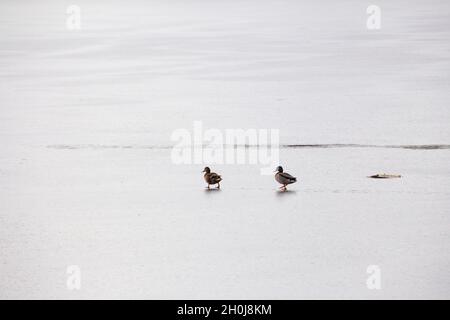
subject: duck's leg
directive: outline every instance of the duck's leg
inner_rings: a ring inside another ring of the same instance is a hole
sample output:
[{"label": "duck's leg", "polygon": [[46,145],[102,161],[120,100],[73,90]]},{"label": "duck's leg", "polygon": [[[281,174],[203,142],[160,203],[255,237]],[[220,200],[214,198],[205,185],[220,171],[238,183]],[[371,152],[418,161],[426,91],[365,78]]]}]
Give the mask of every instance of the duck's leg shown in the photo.
[{"label": "duck's leg", "polygon": [[220,189],[220,183],[218,181],[217,185],[217,189]]},{"label": "duck's leg", "polygon": [[210,189],[210,185],[208,183],[207,189]]},{"label": "duck's leg", "polygon": [[287,191],[287,187],[286,186],[288,185],[283,185],[282,189],[283,191]]}]

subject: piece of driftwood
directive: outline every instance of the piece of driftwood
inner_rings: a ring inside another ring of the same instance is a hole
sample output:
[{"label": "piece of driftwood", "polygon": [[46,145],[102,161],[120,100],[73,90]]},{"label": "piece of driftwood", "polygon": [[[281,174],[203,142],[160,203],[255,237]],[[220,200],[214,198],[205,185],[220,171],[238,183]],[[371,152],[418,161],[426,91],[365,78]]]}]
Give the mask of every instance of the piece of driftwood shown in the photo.
[{"label": "piece of driftwood", "polygon": [[401,178],[401,175],[392,174],[388,174],[382,173],[384,174],[377,174],[369,176],[369,178],[382,179],[399,178]]}]

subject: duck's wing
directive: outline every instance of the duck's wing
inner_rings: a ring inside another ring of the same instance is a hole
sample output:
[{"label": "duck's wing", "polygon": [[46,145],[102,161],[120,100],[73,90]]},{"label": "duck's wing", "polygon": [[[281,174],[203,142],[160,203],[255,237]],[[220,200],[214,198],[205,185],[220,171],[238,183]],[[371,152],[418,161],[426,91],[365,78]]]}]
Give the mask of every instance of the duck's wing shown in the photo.
[{"label": "duck's wing", "polygon": [[279,173],[279,175],[285,179],[288,179],[286,180],[294,182],[296,181],[296,177],[294,177],[291,175],[287,173],[283,172]]},{"label": "duck's wing", "polygon": [[221,176],[215,173],[211,173],[210,176],[211,181],[217,182],[216,183],[221,181],[222,180]]}]

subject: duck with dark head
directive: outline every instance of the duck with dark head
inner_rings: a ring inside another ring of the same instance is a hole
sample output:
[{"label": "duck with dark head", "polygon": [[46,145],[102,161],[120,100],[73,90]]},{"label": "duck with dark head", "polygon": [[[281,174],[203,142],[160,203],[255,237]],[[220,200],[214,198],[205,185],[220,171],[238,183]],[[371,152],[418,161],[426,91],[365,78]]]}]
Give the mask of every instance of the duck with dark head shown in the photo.
[{"label": "duck with dark head", "polygon": [[212,172],[211,171],[209,167],[205,167],[203,171],[202,172],[206,173],[204,174],[204,178],[209,187],[206,188],[210,189],[210,185],[218,184],[217,185],[217,189],[220,189],[220,181],[222,181],[222,180],[221,176],[216,173]]},{"label": "duck with dark head", "polygon": [[296,177],[294,177],[291,175],[285,172],[281,166],[278,166],[275,171],[276,172],[275,176],[275,180],[282,185],[280,188],[282,191],[286,191],[287,190],[286,186],[289,184],[295,183],[297,181]]}]

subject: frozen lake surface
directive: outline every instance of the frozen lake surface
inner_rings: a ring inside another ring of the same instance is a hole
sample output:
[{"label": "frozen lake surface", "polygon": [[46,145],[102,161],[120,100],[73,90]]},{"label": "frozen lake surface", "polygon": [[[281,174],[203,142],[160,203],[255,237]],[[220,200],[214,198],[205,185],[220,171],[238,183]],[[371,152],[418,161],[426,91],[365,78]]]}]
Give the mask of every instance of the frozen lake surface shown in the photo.
[{"label": "frozen lake surface", "polygon": [[[382,14],[381,30],[366,29],[366,5],[356,1],[323,1],[310,3],[295,1],[173,1],[127,1],[76,1],[81,8],[82,30],[66,29],[66,3],[48,0],[35,3],[7,0],[0,3],[0,247],[0,298],[105,298],[242,299],[359,298],[379,299],[450,298],[450,118],[449,99],[450,3],[443,1],[378,1]],[[281,194],[272,176],[260,175],[258,165],[210,165],[224,177],[221,190],[206,191],[201,171],[206,164],[176,165],[171,161],[171,134],[180,127],[190,130],[197,119],[207,128],[280,129],[280,164],[300,181]],[[81,270],[81,290],[68,291],[66,268],[76,264]],[[366,285],[368,265],[380,266],[382,290],[369,290]],[[401,174],[402,179],[374,180],[366,176],[381,172]],[[297,148],[291,145],[317,145]]]},{"label": "frozen lake surface", "polygon": [[[282,152],[282,162],[290,164],[287,170],[298,175],[300,181],[283,194],[275,190],[278,186],[271,176],[262,176],[256,167],[228,165],[213,167],[223,175],[222,191],[205,191],[200,166],[168,166],[169,151],[124,149],[93,149],[65,150],[44,148],[41,152],[23,150],[22,159],[9,160],[8,172],[3,169],[1,224],[2,270],[0,278],[4,298],[243,298],[443,298],[449,295],[449,254],[450,154],[449,150],[345,149],[289,149]],[[82,271],[82,291],[70,291],[66,289],[67,265],[79,265]],[[382,272],[382,290],[367,290],[366,267],[379,264]],[[402,179],[376,180],[365,177],[386,168],[404,174]]]}]

